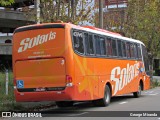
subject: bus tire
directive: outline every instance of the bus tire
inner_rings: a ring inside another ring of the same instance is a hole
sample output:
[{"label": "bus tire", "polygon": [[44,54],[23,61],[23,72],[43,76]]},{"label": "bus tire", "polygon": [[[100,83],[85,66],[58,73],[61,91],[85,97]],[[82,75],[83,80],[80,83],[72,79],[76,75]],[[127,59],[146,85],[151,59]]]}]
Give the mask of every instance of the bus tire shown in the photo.
[{"label": "bus tire", "polygon": [[133,93],[134,97],[137,98],[141,96],[142,86],[143,85],[139,84],[138,91]]},{"label": "bus tire", "polygon": [[93,103],[97,106],[99,106],[104,107],[109,105],[110,104],[111,96],[111,91],[109,86],[107,85],[106,84],[104,91],[104,97],[101,99],[93,101]]},{"label": "bus tire", "polygon": [[73,101],[57,101],[56,104],[58,107],[72,107],[73,105]]}]

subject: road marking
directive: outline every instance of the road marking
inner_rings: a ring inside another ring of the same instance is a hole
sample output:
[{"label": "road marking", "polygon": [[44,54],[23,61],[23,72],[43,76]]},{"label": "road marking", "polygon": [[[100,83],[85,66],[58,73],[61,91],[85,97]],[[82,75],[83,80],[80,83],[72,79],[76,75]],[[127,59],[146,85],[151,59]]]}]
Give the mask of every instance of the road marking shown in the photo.
[{"label": "road marking", "polygon": [[151,91],[148,93],[153,93],[155,91]]},{"label": "road marking", "polygon": [[160,93],[156,93],[154,94],[147,94],[150,95],[158,95]]},{"label": "road marking", "polygon": [[124,104],[129,102],[125,101],[118,104]]},{"label": "road marking", "polygon": [[160,120],[160,118],[158,118],[159,120]]},{"label": "road marking", "polygon": [[153,93],[155,91],[147,91],[144,93]]},{"label": "road marking", "polygon": [[85,114],[89,113],[88,112],[84,112],[79,114],[72,114],[67,116],[79,116]]},{"label": "road marking", "polygon": [[145,93],[150,93],[150,91],[146,91]]}]

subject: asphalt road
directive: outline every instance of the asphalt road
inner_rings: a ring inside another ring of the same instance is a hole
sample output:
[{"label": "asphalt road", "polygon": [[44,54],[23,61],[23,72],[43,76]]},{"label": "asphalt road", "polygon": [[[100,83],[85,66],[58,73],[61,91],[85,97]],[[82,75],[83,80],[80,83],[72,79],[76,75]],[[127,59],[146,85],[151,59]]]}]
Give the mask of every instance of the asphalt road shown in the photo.
[{"label": "asphalt road", "polygon": [[[74,106],[69,108],[61,108],[55,107],[48,110],[47,109],[47,114],[43,114],[44,117],[54,117],[54,120],[56,120],[55,116],[59,118],[56,118],[59,120],[60,118],[62,119],[65,117],[107,117],[111,117],[113,120],[113,117],[117,117],[119,119],[123,117],[132,117],[132,119],[136,119],[141,117],[141,119],[146,119],[148,118],[150,120],[154,119],[155,120],[160,120],[160,87],[152,89],[151,89],[147,91],[143,91],[142,94],[143,95],[139,98],[134,98],[132,94],[130,94],[122,96],[113,97],[109,106],[105,107],[96,107],[90,102],[83,102],[74,104]],[[147,114],[148,116],[144,116]],[[147,117],[149,116],[150,114],[150,117]]]}]

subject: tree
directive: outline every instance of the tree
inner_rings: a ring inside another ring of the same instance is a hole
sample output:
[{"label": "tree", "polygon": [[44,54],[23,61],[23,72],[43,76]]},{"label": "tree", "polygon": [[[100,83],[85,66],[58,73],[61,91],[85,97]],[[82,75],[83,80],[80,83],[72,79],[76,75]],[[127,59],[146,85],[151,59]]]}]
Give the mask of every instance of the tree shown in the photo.
[{"label": "tree", "polygon": [[4,6],[13,4],[14,2],[14,0],[0,0],[0,5]]},{"label": "tree", "polygon": [[[83,24],[84,21],[92,23],[93,11],[92,11],[94,8],[94,0],[87,0],[89,1],[83,0],[41,0],[40,3],[41,14],[40,19],[41,22],[56,22],[57,20],[61,20],[65,22],[70,22],[74,24]],[[28,14],[28,15],[33,14],[34,16],[35,12],[36,11],[33,11]]]},{"label": "tree", "polygon": [[131,37],[137,39],[138,39],[145,43],[146,46],[148,51],[150,54],[150,60],[152,60],[154,56],[155,58],[160,52],[160,16],[159,11],[160,13],[160,1],[158,0],[129,0],[127,12],[126,10],[126,18],[123,27],[123,31],[127,37]]}]

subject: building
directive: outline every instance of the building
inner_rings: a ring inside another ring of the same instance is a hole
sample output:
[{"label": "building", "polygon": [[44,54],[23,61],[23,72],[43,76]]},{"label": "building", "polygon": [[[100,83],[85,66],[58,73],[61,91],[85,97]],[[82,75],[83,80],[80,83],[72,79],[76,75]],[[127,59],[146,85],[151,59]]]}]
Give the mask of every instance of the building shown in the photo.
[{"label": "building", "polygon": [[[127,7],[128,0],[104,0],[104,4],[103,9],[104,13],[103,14],[104,18],[103,23],[104,21],[103,26],[104,24],[103,28],[108,30],[112,30],[118,27],[122,27],[120,26],[123,21],[124,21],[125,17],[125,11]],[[98,18],[99,14],[97,14],[99,13],[95,14],[96,15],[96,19],[95,22],[97,27],[98,27],[99,23],[99,20],[97,20],[99,17]],[[97,6],[96,4],[97,8],[99,7],[98,3],[99,5],[98,1],[100,0],[96,0]]]},{"label": "building", "polygon": [[6,69],[11,69],[12,67],[12,39],[13,31],[18,27],[35,23],[31,20],[28,20],[26,17],[25,13],[29,10],[34,8],[34,1],[32,0],[15,0],[15,3],[10,6],[4,6],[0,5],[0,71],[4,71]]}]

